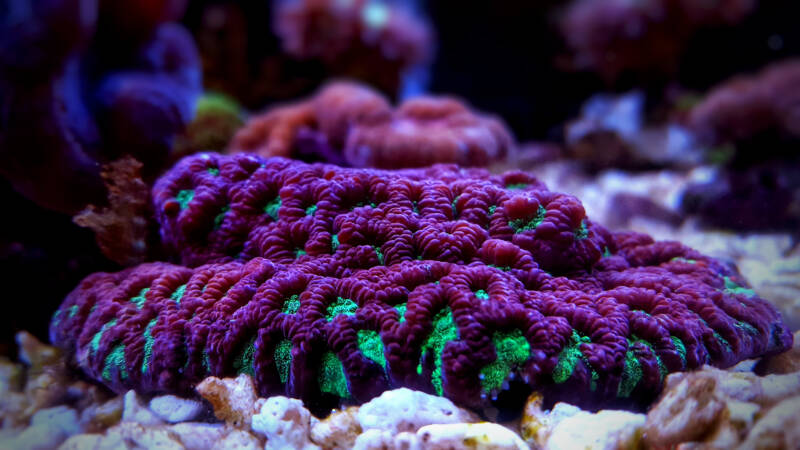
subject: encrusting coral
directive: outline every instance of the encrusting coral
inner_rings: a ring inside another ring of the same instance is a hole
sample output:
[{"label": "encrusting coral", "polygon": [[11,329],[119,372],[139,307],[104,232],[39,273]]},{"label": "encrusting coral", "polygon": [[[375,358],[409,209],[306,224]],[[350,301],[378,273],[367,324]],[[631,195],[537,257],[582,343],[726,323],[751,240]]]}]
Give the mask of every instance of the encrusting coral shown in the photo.
[{"label": "encrusting coral", "polygon": [[437,163],[456,163],[466,166],[484,166],[507,155],[513,145],[513,137],[500,120],[471,112],[462,102],[446,97],[422,97],[410,99],[393,109],[384,97],[367,87],[347,82],[330,83],[309,100],[276,108],[252,119],[238,132],[229,146],[231,152],[255,152],[262,156],[283,156],[360,167],[394,168],[421,167]]},{"label": "encrusting coral", "polygon": [[154,186],[154,202],[164,241],[180,252],[185,264],[211,263],[195,268],[152,262],[116,273],[97,273],[87,278],[70,294],[52,319],[51,336],[88,375],[118,391],[134,388],[143,392],[184,392],[208,375],[252,374],[261,393],[297,396],[318,410],[336,406],[341,402],[363,402],[393,387],[407,386],[445,396],[461,404],[478,407],[534,388],[551,400],[564,400],[589,407],[614,404],[639,408],[656,398],[666,374],[711,364],[725,368],[747,358],[784,351],[793,339],[775,309],[748,289],[734,270],[675,242],[656,242],[641,233],[611,233],[586,219],[582,205],[573,197],[548,191],[540,182],[520,172],[494,176],[485,171],[445,166],[392,172],[366,169],[350,169],[245,155],[224,156],[205,154],[185,158]]}]

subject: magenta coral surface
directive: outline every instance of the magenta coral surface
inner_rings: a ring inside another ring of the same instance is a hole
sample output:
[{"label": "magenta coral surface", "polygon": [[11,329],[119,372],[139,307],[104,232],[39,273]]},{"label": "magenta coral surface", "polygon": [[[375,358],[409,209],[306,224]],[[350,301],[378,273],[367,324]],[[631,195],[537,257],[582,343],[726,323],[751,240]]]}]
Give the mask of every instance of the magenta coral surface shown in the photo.
[{"label": "magenta coral surface", "polygon": [[393,172],[308,164],[276,158],[262,159],[252,155],[221,156],[206,154],[185,158],[154,187],[154,198],[163,237],[188,265],[207,264],[192,268],[165,263],[148,263],[117,273],[97,273],[84,280],[68,297],[52,319],[51,336],[89,376],[118,391],[181,392],[208,375],[252,374],[262,394],[288,394],[328,408],[344,402],[363,402],[389,388],[406,386],[443,395],[467,406],[482,406],[509,392],[534,389],[583,405],[645,405],[657,395],[667,374],[711,364],[727,368],[743,359],[786,350],[793,339],[774,308],[746,287],[734,270],[676,242],[656,242],[641,233],[611,233],[585,218],[582,205],[573,197],[548,191],[539,181],[519,172],[492,177],[488,172],[447,166]]}]

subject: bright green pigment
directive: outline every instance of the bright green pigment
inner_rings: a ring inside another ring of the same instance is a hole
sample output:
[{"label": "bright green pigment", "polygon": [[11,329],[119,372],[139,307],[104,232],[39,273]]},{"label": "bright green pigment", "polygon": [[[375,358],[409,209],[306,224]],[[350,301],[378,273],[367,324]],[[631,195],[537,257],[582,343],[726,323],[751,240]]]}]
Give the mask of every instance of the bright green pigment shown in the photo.
[{"label": "bright green pigment", "polygon": [[478,290],[474,292],[474,294],[478,299],[483,300],[487,300],[489,299],[489,295],[485,290],[481,289]]},{"label": "bright green pigment", "polygon": [[731,280],[728,276],[724,276],[725,289],[725,293],[734,295],[739,294],[744,295],[748,297],[753,297],[756,293],[752,290],[739,285]]},{"label": "bright green pigment", "polygon": [[386,360],[384,354],[384,346],[378,332],[371,330],[359,330],[357,334],[358,340],[358,347],[364,356],[380,365],[385,371],[386,367]]},{"label": "bright green pigment", "polygon": [[558,362],[552,373],[553,379],[555,383],[559,384],[568,380],[572,374],[577,364],[580,360],[584,360],[588,367],[588,363],[580,350],[581,343],[587,343],[591,342],[590,337],[582,336],[575,330],[573,330],[570,340],[560,353],[558,357]]},{"label": "bright green pigment", "polygon": [[749,334],[755,336],[759,335],[759,331],[754,327],[748,323],[743,321],[736,321],[734,325]]},{"label": "bright green pigment", "polygon": [[60,322],[60,316],[62,313],[63,312],[59,309],[60,310],[56,310],[52,317],[52,323],[55,328],[56,325],[57,327]]},{"label": "bright green pigment", "polygon": [[684,369],[686,366],[686,349],[684,344],[681,339],[675,336],[670,336],[671,339],[682,361],[683,367]]},{"label": "bright green pigment", "polygon": [[344,371],[343,365],[337,356],[331,351],[327,351],[322,357],[318,379],[319,386],[322,392],[330,393],[342,398],[347,398],[350,396]]},{"label": "bright green pigment", "polygon": [[188,285],[184,284],[180,286],[171,294],[170,298],[178,304],[180,304],[182,298],[185,292],[187,286]]},{"label": "bright green pigment", "polygon": [[216,216],[215,217],[213,223],[213,228],[214,230],[218,230],[221,226],[224,219],[225,215],[230,209],[230,207],[226,205],[222,209],[221,207],[221,212]]},{"label": "bright green pigment", "polygon": [[584,220],[582,220],[579,227],[574,232],[574,236],[576,240],[582,240],[587,238],[588,236],[588,229],[586,225]]},{"label": "bright green pigment", "polygon": [[482,384],[485,392],[489,392],[495,389],[499,389],[512,370],[514,368],[523,364],[529,358],[530,352],[530,345],[520,330],[516,329],[509,332],[498,331],[493,334],[493,340],[497,356],[496,360],[483,368],[480,372],[482,376]]},{"label": "bright green pigment", "polygon": [[149,290],[149,288],[143,288],[138,295],[130,299],[129,301],[135,304],[136,304],[137,308],[141,309],[146,301],[146,294]]},{"label": "bright green pigment", "polygon": [[545,218],[546,213],[546,209],[541,205],[537,208],[537,213],[535,217],[529,221],[526,222],[525,219],[518,219],[509,221],[509,226],[513,229],[515,233],[520,233],[526,231],[532,230],[542,223]]},{"label": "bright green pigment", "polygon": [[337,297],[337,300],[327,307],[326,312],[326,318],[328,322],[332,321],[335,317],[341,315],[345,315],[349,316],[354,315],[358,307],[357,303],[350,299],[345,299],[341,297]]},{"label": "bright green pigment", "polygon": [[494,214],[497,208],[497,206],[495,205],[491,205],[488,209],[488,215],[490,216]]},{"label": "bright green pigment", "polygon": [[617,396],[625,398],[629,397],[632,392],[643,376],[641,365],[630,345],[625,355],[625,364],[621,380],[618,389]]},{"label": "bright green pigment", "polygon": [[69,308],[68,313],[68,318],[73,318],[77,313],[79,309],[79,306],[77,305],[73,305]]},{"label": "bright green pigment", "polygon": [[116,325],[117,321],[116,319],[112,319],[101,327],[100,331],[97,332],[93,337],[90,342],[90,347],[91,353],[95,353],[98,349],[101,338],[105,331],[112,327]]},{"label": "bright green pigment", "polygon": [[153,318],[148,324],[145,329],[144,334],[145,341],[144,348],[144,352],[141,370],[142,373],[146,373],[148,369],[153,347],[154,341],[152,334],[152,329],[156,324],[159,318]]},{"label": "bright green pigment", "polygon": [[375,252],[378,259],[380,265],[383,265],[384,263],[384,256],[379,246],[373,246],[373,248]]},{"label": "bright green pigment", "polygon": [[301,248],[296,248],[295,251],[295,258],[298,258],[307,254],[305,250]]},{"label": "bright green pigment", "polygon": [[453,215],[453,219],[456,219],[458,216],[457,202],[460,197],[461,196],[456,196],[451,203],[451,206]]},{"label": "bright green pigment", "polygon": [[111,368],[116,367],[120,374],[121,380],[126,380],[128,377],[125,358],[125,346],[121,344],[114,347],[110,353],[106,357],[104,361],[104,367],[102,373],[102,378],[107,381],[111,381]]},{"label": "bright green pigment", "polygon": [[412,201],[412,209],[413,213],[418,215],[419,213],[419,211],[417,201]]},{"label": "bright green pigment", "polygon": [[308,216],[313,216],[316,211],[318,208],[319,207],[315,204],[306,208],[305,213]]},{"label": "bright green pigment", "polygon": [[332,252],[335,252],[340,244],[339,241],[338,236],[337,234],[333,234],[331,238],[331,246]]},{"label": "bright green pigment", "polygon": [[[445,307],[434,316],[433,321],[433,329],[423,344],[421,351],[421,357],[424,358],[427,353],[432,352],[434,359],[434,368],[431,381],[438,395],[442,396],[443,392],[442,354],[445,346],[448,342],[459,339],[458,329],[455,323],[451,308]],[[421,359],[416,369],[418,374],[422,374],[422,361]]]},{"label": "bright green pigment", "polygon": [[519,190],[524,189],[529,185],[525,183],[513,183],[515,184],[510,184],[506,185],[506,189],[513,190]]},{"label": "bright green pigment", "polygon": [[299,296],[298,294],[294,294],[285,301],[282,307],[282,312],[286,314],[295,314],[298,310],[300,306]]},{"label": "bright green pigment", "polygon": [[219,174],[219,169],[217,168],[209,168],[208,167],[207,172],[213,176],[218,176]]},{"label": "bright green pigment", "polygon": [[181,210],[186,209],[193,198],[195,194],[193,190],[180,190],[175,198],[178,203],[179,203]]},{"label": "bright green pigment", "polygon": [[291,366],[292,356],[292,345],[290,340],[284,339],[278,343],[274,351],[274,359],[278,372],[281,383],[285,384],[288,380]]},{"label": "bright green pigment", "polygon": [[278,196],[268,203],[264,209],[265,213],[269,216],[274,220],[277,221],[279,217],[278,213],[282,203],[282,199]]},{"label": "bright green pigment", "polygon": [[407,301],[406,303],[402,303],[395,306],[396,311],[397,309],[398,315],[398,322],[402,324],[406,320],[404,316],[407,309]]},{"label": "bright green pigment", "polygon": [[250,339],[248,343],[236,358],[233,363],[233,367],[237,374],[247,374],[251,376],[255,376],[254,360],[255,346],[255,336]]}]

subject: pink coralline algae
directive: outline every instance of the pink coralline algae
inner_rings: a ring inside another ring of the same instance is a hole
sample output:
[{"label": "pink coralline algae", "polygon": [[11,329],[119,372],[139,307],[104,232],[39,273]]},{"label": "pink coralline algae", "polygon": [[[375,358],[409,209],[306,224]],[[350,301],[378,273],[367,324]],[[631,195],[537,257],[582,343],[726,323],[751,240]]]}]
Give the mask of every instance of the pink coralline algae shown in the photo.
[{"label": "pink coralline algae", "polygon": [[447,166],[396,172],[342,168],[246,155],[222,156],[207,154],[186,158],[156,184],[153,195],[163,238],[189,265],[208,264],[193,268],[164,263],[148,263],[116,273],[97,273],[85,279],[66,299],[51,322],[51,338],[91,377],[118,391],[181,392],[208,375],[251,374],[263,395],[284,394],[301,398],[318,410],[367,400],[389,388],[406,386],[443,395],[467,406],[507,405],[534,388],[553,400],[565,400],[587,406],[610,405],[643,407],[657,395],[668,372],[696,369],[706,363],[726,368],[743,359],[779,352],[791,347],[792,337],[776,310],[747,287],[734,270],[676,242],[655,242],[645,234],[609,232],[585,218],[582,205],[573,197],[551,192],[530,176],[517,172],[493,177],[488,172]]},{"label": "pink coralline algae", "polygon": [[398,168],[407,167],[422,167],[437,163],[455,163],[466,166],[484,166],[506,156],[513,146],[513,138],[500,119],[475,113],[461,102],[447,97],[421,97],[408,100],[393,109],[385,98],[371,89],[354,83],[336,82],[325,87],[308,100],[276,108],[254,118],[238,132],[229,146],[231,152],[254,152],[264,156],[291,156],[306,160],[313,160],[358,167]]}]

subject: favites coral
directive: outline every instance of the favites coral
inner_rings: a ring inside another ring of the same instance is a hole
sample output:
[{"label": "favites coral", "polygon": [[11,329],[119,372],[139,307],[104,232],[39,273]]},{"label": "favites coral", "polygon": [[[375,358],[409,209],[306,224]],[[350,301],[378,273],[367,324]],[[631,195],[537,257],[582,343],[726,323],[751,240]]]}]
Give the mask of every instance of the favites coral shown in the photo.
[{"label": "favites coral", "polygon": [[154,197],[163,239],[190,265],[209,263],[195,268],[153,262],[113,274],[99,273],[89,277],[70,294],[53,318],[50,335],[88,375],[120,392],[131,387],[143,392],[186,391],[205,376],[250,373],[263,394],[288,394],[325,408],[344,402],[363,402],[392,387],[406,386],[442,395],[475,408],[518,389],[543,391],[551,400],[565,400],[586,406],[617,404],[641,408],[657,396],[666,374],[711,364],[726,367],[744,359],[787,349],[793,340],[774,308],[746,288],[734,270],[675,242],[655,242],[644,234],[611,233],[587,220],[577,199],[548,191],[525,173],[497,175],[449,166],[395,172],[342,168],[246,155],[222,156],[207,154],[186,158],[155,185]]}]

